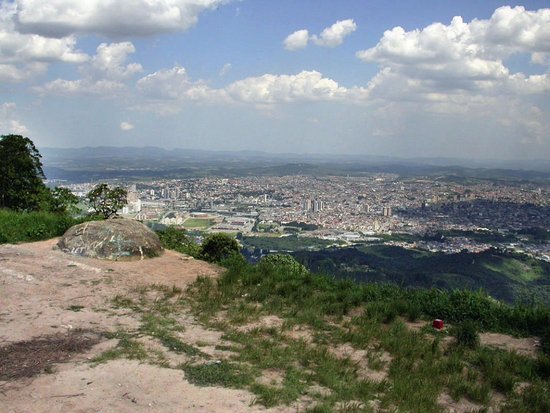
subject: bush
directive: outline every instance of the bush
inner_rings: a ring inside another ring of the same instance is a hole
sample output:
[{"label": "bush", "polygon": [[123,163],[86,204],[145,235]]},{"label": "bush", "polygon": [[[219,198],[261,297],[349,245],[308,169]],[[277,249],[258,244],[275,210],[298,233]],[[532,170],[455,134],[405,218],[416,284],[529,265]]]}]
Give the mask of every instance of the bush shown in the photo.
[{"label": "bush", "polygon": [[473,349],[479,346],[479,338],[477,326],[474,322],[470,321],[464,321],[456,326],[453,330],[453,335],[455,336],[457,345]]},{"label": "bush", "polygon": [[164,230],[156,232],[164,248],[172,250],[192,256],[196,258],[200,257],[200,246],[198,245],[189,237],[182,231],[172,227],[169,227]]},{"label": "bush", "polygon": [[279,270],[286,273],[290,276],[301,276],[309,273],[306,267],[294,259],[292,256],[284,254],[273,254],[265,257],[260,261],[259,266],[260,269],[270,271],[275,270]]},{"label": "bush", "polygon": [[200,251],[200,257],[206,261],[218,263],[234,254],[240,254],[240,247],[236,240],[231,236],[224,233],[217,233],[208,236],[202,243]]}]

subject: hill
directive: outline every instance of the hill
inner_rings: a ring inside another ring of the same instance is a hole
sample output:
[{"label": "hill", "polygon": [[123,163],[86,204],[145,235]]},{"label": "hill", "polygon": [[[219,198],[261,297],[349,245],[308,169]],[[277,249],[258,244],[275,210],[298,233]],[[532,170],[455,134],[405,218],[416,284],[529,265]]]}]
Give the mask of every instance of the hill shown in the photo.
[{"label": "hill", "polygon": [[[386,412],[394,411],[429,412],[469,411],[489,408],[504,412],[547,412],[549,405],[549,357],[542,353],[532,335],[544,333],[550,321],[548,307],[510,307],[477,292],[402,289],[396,286],[352,283],[314,275],[287,256],[272,259],[253,266],[236,257],[225,262],[226,270],[171,251],[158,258],[135,262],[111,262],[69,255],[52,249],[55,240],[26,244],[0,246],[0,300],[2,304],[0,338],[0,405],[8,410],[41,412],[114,410],[122,412],[160,411],[223,412],[229,411]],[[433,316],[442,316],[448,327],[440,332],[430,328]],[[501,334],[506,331],[525,338]]]},{"label": "hill", "polygon": [[458,289],[476,290],[481,288],[495,298],[510,303],[525,303],[538,302],[550,306],[550,263],[520,254],[504,252],[493,249],[478,253],[463,252],[458,254],[433,253],[428,251],[407,249],[395,246],[375,245],[347,248],[325,249],[318,251],[297,251],[292,254],[314,272],[319,272],[340,278],[350,278],[359,282],[390,282],[402,286],[428,288],[435,287],[449,290]]}]

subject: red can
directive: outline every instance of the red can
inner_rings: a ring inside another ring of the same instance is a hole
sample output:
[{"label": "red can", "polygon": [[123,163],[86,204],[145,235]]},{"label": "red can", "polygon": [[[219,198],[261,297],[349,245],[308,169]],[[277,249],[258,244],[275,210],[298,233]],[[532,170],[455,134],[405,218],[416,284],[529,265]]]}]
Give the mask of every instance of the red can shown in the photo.
[{"label": "red can", "polygon": [[438,330],[442,330],[444,328],[444,324],[443,320],[439,319],[434,319],[432,324],[434,328]]}]

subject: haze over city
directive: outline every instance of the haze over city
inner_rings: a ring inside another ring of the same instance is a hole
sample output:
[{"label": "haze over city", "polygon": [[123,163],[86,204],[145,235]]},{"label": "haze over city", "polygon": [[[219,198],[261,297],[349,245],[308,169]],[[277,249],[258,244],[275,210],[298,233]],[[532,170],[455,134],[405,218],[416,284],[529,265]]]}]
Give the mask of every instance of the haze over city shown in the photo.
[{"label": "haze over city", "polygon": [[549,114],[550,10],[546,1],[473,1],[427,0],[418,2],[347,0],[336,1],[166,0],[104,1],[18,0],[0,1],[0,132],[28,135],[38,147],[127,146],[153,146],[217,150],[257,150],[269,152],[515,159],[550,159]]}]

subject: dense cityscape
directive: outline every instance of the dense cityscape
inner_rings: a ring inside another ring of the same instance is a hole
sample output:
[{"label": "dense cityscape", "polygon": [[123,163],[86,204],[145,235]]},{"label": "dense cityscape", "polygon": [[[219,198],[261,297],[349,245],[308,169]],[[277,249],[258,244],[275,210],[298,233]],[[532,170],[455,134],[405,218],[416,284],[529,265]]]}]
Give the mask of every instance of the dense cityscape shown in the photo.
[{"label": "dense cityscape", "polygon": [[[125,186],[128,191],[128,204],[121,213],[125,216],[147,222],[217,232],[243,233],[249,235],[288,235],[288,229],[298,222],[304,236],[346,242],[368,241],[380,236],[401,233],[421,236],[448,231],[468,232],[497,234],[498,245],[528,253],[549,260],[550,249],[547,243],[521,243],[521,237],[512,242],[505,236],[538,227],[547,228],[550,224],[550,190],[546,184],[487,181],[455,182],[430,178],[401,178],[395,174],[373,174],[366,177],[327,176],[323,177],[297,176],[225,178],[210,177],[204,178],[142,181],[130,183],[118,181],[111,184]],[[445,239],[419,239],[412,242],[389,241],[400,245],[452,252],[484,250],[495,244],[482,242],[465,236]],[[95,185],[91,183],[67,185],[76,195],[83,196]]]}]

